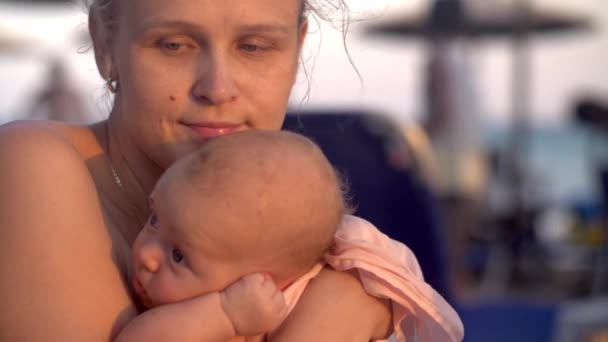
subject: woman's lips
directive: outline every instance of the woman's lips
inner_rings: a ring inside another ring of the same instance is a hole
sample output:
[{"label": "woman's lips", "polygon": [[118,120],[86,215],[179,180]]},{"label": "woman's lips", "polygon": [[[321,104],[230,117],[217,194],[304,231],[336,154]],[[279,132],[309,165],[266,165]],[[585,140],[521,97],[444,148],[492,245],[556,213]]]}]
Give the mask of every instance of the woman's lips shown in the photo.
[{"label": "woman's lips", "polygon": [[196,134],[202,138],[206,139],[220,136],[237,132],[241,129],[242,125],[240,124],[223,123],[211,122],[212,123],[192,124],[186,124],[189,128],[193,130]]}]

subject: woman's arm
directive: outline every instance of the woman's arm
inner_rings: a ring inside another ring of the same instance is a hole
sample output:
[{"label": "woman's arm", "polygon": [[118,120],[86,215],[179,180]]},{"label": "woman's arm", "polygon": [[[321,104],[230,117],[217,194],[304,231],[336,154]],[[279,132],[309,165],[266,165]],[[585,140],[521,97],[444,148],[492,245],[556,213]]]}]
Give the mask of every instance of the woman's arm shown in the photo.
[{"label": "woman's arm", "polygon": [[131,301],[117,265],[113,261],[111,240],[105,224],[94,184],[82,158],[69,143],[40,124],[16,123],[0,128],[0,222],[0,301],[2,305],[0,312],[0,341],[107,341],[127,322],[137,314]]},{"label": "woman's arm", "polygon": [[392,333],[391,310],[388,302],[367,295],[357,277],[354,273],[339,272],[326,267],[318,276],[311,281],[295,308],[280,328],[272,335],[271,342],[332,341],[367,342],[374,339],[385,339]]}]

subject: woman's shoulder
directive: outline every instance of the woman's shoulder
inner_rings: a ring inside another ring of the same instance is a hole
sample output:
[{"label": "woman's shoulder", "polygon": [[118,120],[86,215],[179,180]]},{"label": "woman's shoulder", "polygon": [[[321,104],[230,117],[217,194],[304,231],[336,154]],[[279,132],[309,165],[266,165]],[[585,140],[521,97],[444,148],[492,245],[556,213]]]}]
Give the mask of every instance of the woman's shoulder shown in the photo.
[{"label": "woman's shoulder", "polygon": [[[98,203],[95,185],[81,150],[83,143],[78,140],[79,129],[58,123],[39,121],[18,121],[0,126],[0,163],[2,170],[0,174],[0,213],[5,212],[11,207],[15,213],[28,211],[38,217],[48,219],[61,211],[65,221],[78,214],[77,207],[98,207]],[[16,225],[30,226],[20,217],[15,217],[8,214],[0,218],[0,222],[7,223],[14,217]]]},{"label": "woman's shoulder", "polygon": [[[29,212],[42,219],[48,219],[61,212],[64,221],[80,216],[78,208],[92,210],[99,207],[95,184],[80,148],[84,144],[77,139],[78,130],[65,125],[42,121],[19,121],[0,126],[0,163],[2,170],[0,174],[0,213],[4,213],[11,208],[12,212],[18,213]],[[11,222],[19,226],[29,227],[29,223],[25,222],[23,217],[10,215],[0,216],[0,222],[6,224]],[[7,227],[0,227],[0,229],[11,229]]]},{"label": "woman's shoulder", "polygon": [[[14,340],[16,336],[28,336],[20,340],[104,340],[136,313],[120,273],[111,255],[113,243],[105,222],[95,184],[83,153],[89,151],[87,134],[92,135],[88,129],[46,122],[15,122],[0,127],[0,249],[0,301],[8,319],[0,321],[0,340]],[[78,317],[78,325],[73,325],[74,317]]]},{"label": "woman's shoulder", "polygon": [[82,172],[90,173],[86,166],[86,161],[96,155],[102,153],[99,143],[91,127],[72,125],[65,123],[53,121],[31,120],[9,122],[0,126],[0,164],[17,170],[32,164],[37,165],[39,171],[44,177],[43,169],[47,168],[50,163],[62,168],[62,172],[67,176],[74,172]]},{"label": "woman's shoulder", "polygon": [[[17,121],[0,126],[0,164],[2,168],[0,175],[0,199],[23,199],[29,196],[35,196],[43,201],[52,201],[56,203],[70,203],[85,205],[89,202],[94,206],[98,205],[95,183],[86,161],[92,149],[90,146],[94,136],[91,129],[84,127],[72,126],[58,122],[44,121]],[[44,207],[38,204],[32,206],[32,211]],[[92,138],[85,138],[87,133]],[[22,202],[14,201],[15,205]],[[0,202],[2,208],[5,202]],[[24,200],[23,205],[29,203]]]},{"label": "woman's shoulder", "polygon": [[92,129],[85,126],[78,126],[60,122],[53,121],[33,120],[21,120],[7,123],[0,126],[0,141],[2,144],[2,152],[22,152],[30,148],[35,147],[49,152],[49,149],[68,150],[75,152],[84,152],[86,137],[93,137]]}]

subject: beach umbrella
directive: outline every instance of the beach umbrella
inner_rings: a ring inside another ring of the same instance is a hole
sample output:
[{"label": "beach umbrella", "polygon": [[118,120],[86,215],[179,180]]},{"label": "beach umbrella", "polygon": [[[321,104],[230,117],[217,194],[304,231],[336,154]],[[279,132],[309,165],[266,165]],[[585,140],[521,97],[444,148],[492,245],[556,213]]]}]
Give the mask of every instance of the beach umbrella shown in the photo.
[{"label": "beach umbrella", "polygon": [[513,37],[522,33],[559,33],[588,28],[590,23],[586,18],[578,17],[554,10],[545,9],[541,10],[532,8],[527,1],[512,1],[509,6],[503,1],[482,1],[436,0],[429,9],[426,14],[414,16],[407,16],[383,21],[369,25],[366,30],[368,34],[401,38],[428,38],[438,35],[463,35],[473,38],[493,38],[499,36],[508,36]]},{"label": "beach umbrella", "polygon": [[0,24],[0,52],[4,53],[8,51],[8,52],[23,51],[29,49],[28,42],[25,40],[11,28],[7,27],[4,25]]},{"label": "beach umbrella", "polygon": [[448,0],[437,0],[432,2],[426,13],[416,16],[406,16],[368,24],[364,32],[371,37],[393,37],[399,39],[420,39],[435,43],[464,38],[472,40],[506,38],[512,41],[514,56],[513,60],[511,134],[509,149],[509,157],[510,181],[513,193],[512,203],[516,210],[523,209],[523,181],[521,173],[523,157],[527,149],[528,121],[531,70],[529,52],[530,36],[540,34],[561,34],[567,32],[585,31],[591,27],[588,19],[551,9],[534,9],[527,0],[516,0],[511,2],[482,0],[472,1]]},{"label": "beach umbrella", "polygon": [[8,54],[34,57],[42,55],[45,59],[49,53],[53,54],[62,53],[66,50],[66,46],[72,46],[83,47],[90,46],[85,14],[77,9],[70,1],[34,1],[30,0],[26,1],[20,0],[19,2],[7,1],[0,1],[0,54]]},{"label": "beach umbrella", "polygon": [[5,0],[3,1],[11,3],[9,2],[24,4],[71,4],[77,2],[73,0]]}]

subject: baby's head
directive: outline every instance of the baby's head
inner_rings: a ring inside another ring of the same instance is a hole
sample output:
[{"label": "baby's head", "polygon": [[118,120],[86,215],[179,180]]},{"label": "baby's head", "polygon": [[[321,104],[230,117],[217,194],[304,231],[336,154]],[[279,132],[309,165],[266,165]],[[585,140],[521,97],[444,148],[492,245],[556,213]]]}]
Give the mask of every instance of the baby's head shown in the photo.
[{"label": "baby's head", "polygon": [[176,162],[159,180],[150,198],[152,216],[138,237],[133,247],[136,290],[149,306],[182,300],[224,288],[244,275],[256,272],[268,273],[280,287],[284,288],[318,262],[332,243],[335,231],[343,216],[345,208],[340,182],[333,169],[319,148],[307,138],[293,133],[272,131],[247,131],[212,139],[199,150]]}]

